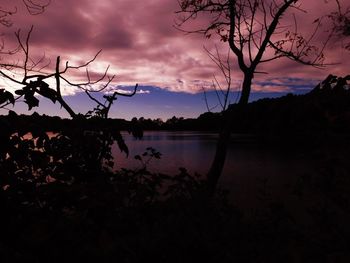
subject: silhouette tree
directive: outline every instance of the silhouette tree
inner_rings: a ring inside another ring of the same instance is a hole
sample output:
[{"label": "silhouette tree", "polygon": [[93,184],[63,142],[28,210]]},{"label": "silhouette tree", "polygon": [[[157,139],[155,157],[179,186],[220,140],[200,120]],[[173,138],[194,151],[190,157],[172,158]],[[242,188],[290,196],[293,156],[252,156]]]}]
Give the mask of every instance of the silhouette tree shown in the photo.
[{"label": "silhouette tree", "polygon": [[[87,167],[89,172],[96,172],[101,171],[106,165],[111,168],[114,164],[111,148],[115,140],[121,151],[128,155],[128,149],[121,135],[120,130],[108,126],[108,122],[104,122],[100,119],[106,120],[112,105],[116,100],[118,96],[125,96],[130,97],[136,94],[138,85],[135,85],[133,92],[125,94],[112,90],[102,96],[102,100],[94,97],[92,93],[99,93],[104,92],[107,87],[109,87],[115,76],[108,76],[109,65],[105,70],[104,73],[97,77],[93,78],[87,66],[91,66],[101,52],[97,52],[93,58],[80,65],[73,66],[67,61],[62,67],[60,56],[57,56],[55,66],[50,66],[50,61],[46,61],[44,56],[36,60],[30,56],[29,41],[33,28],[32,26],[28,33],[23,37],[19,29],[15,34],[18,42],[19,48],[16,52],[7,54],[7,57],[3,57],[0,66],[0,76],[14,84],[21,87],[15,90],[14,94],[4,88],[0,90],[0,108],[10,110],[7,108],[10,104],[14,105],[21,100],[28,106],[28,110],[39,106],[40,101],[38,95],[50,100],[54,103],[58,103],[70,116],[73,120],[73,129],[66,128],[61,128],[58,135],[59,141],[69,139],[69,144],[61,142],[61,146],[67,144],[65,151],[73,154],[66,157],[67,164],[72,161],[80,164],[77,166]],[[77,112],[66,102],[62,93],[62,82],[69,87],[77,89],[85,93],[96,106],[85,114]],[[23,135],[28,132],[32,133],[34,139],[39,137],[39,141],[49,141],[46,131],[39,127],[34,128],[39,131],[24,130],[27,132],[18,132],[23,140]],[[74,82],[69,79],[69,75],[80,70],[85,70],[86,73],[85,80],[78,82]],[[11,57],[15,54],[17,59],[19,55],[23,55],[23,59],[12,63]],[[90,119],[96,122],[94,126],[88,125],[87,120]],[[9,137],[18,131],[13,131],[5,136]]]},{"label": "silhouette tree", "polygon": [[[67,112],[73,119],[81,116],[81,113],[76,113],[72,108],[64,99],[62,95],[61,86],[62,80],[67,85],[79,89],[85,93],[96,105],[94,109],[87,112],[84,116],[89,117],[93,115],[106,118],[113,103],[117,98],[117,96],[125,96],[130,97],[136,94],[137,84],[132,93],[128,94],[121,93],[117,91],[112,91],[110,95],[104,95],[104,102],[93,97],[91,93],[103,92],[110,84],[113,80],[115,76],[108,76],[109,65],[106,69],[103,74],[96,79],[92,79],[88,66],[92,64],[101,52],[97,52],[93,58],[83,64],[75,66],[70,65],[68,60],[62,68],[61,64],[61,58],[57,55],[55,67],[53,72],[47,72],[51,61],[45,61],[45,57],[41,57],[37,61],[30,56],[29,47],[29,42],[33,27],[31,28],[23,40],[20,29],[15,34],[20,49],[16,50],[16,55],[23,54],[23,60],[13,63],[11,60],[7,61],[3,58],[4,62],[0,63],[0,75],[15,84],[21,85],[24,87],[15,91],[16,96],[4,89],[1,89],[0,98],[0,108],[6,108],[9,104],[13,104],[20,99],[24,97],[24,101],[28,106],[28,110],[39,106],[39,100],[36,95],[40,95],[50,100],[54,103],[58,102]],[[86,81],[76,83],[71,81],[66,75],[81,69],[86,70]],[[55,87],[53,88],[47,83],[51,79],[55,79]],[[11,57],[14,53],[10,53],[6,54]],[[96,89],[95,85],[99,85]]]},{"label": "silhouette tree", "polygon": [[[230,135],[230,128],[233,121],[232,114],[234,112],[243,114],[245,106],[248,102],[251,91],[251,87],[255,74],[266,73],[259,71],[259,66],[284,57],[305,65],[316,67],[325,67],[324,49],[331,37],[332,33],[321,43],[317,46],[312,44],[317,32],[320,28],[322,19],[314,20],[314,28],[309,36],[302,35],[298,30],[298,21],[292,11],[297,12],[303,11],[300,6],[301,0],[267,1],[259,0],[181,0],[179,3],[181,9],[178,13],[177,27],[181,30],[192,33],[200,33],[209,38],[216,34],[222,42],[226,42],[237,60],[238,67],[243,74],[243,79],[240,97],[237,105],[230,105],[224,113],[224,120],[217,145],[216,152],[212,165],[208,173],[208,189],[210,194],[214,193],[219,178],[221,174],[226,157],[227,147]],[[184,27],[188,22],[199,17],[208,22],[204,27],[193,30],[188,30]],[[283,23],[288,12],[294,17],[292,25]],[[220,69],[223,64],[218,60]]]},{"label": "silhouette tree", "polygon": [[214,106],[210,106],[208,100],[206,90],[203,86],[204,98],[208,112],[210,112],[214,109],[220,105],[221,111],[225,111],[230,103],[229,98],[230,93],[232,86],[232,79],[230,59],[230,51],[229,49],[227,55],[224,59],[220,54],[217,46],[215,46],[215,53],[210,52],[207,48],[204,48],[207,53],[209,57],[218,68],[224,80],[224,84],[221,84],[221,81],[214,74],[213,78],[214,78],[211,88],[213,88],[215,92],[218,103]]}]

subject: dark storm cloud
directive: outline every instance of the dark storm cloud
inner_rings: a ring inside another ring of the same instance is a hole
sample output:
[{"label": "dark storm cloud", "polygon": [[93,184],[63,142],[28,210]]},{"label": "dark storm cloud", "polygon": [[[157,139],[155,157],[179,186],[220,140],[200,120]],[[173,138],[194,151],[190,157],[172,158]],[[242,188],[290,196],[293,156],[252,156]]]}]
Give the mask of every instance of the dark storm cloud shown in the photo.
[{"label": "dark storm cloud", "polygon": [[[98,1],[90,0],[52,0],[50,5],[43,14],[34,16],[28,15],[21,5],[21,0],[7,2],[19,7],[17,14],[13,16],[14,26],[3,31],[8,45],[14,44],[13,31],[20,27],[24,31],[34,25],[30,48],[33,55],[39,58],[44,52],[53,62],[58,55],[74,64],[88,60],[102,48],[103,52],[89,69],[97,75],[103,73],[106,66],[110,64],[110,73],[116,75],[116,84],[132,85],[138,83],[163,87],[173,91],[183,91],[191,93],[201,92],[203,85],[208,88],[208,83],[212,83],[214,75],[220,78],[220,72],[208,57],[202,46],[206,46],[210,50],[214,50],[214,44],[218,45],[219,49],[224,55],[227,51],[227,45],[212,39],[206,39],[198,34],[187,35],[174,28],[175,12],[179,9],[177,0],[102,0]],[[312,80],[324,78],[329,72],[341,75],[345,74],[350,65],[350,59],[343,59],[349,56],[349,52],[342,49],[340,43],[330,43],[330,48],[326,53],[328,61],[337,63],[323,71],[315,68],[302,66],[286,59],[282,59],[275,62],[262,65],[259,70],[268,72],[268,75],[255,75],[255,90],[268,89],[285,91],[290,85],[282,83],[278,89],[276,82],[272,85],[262,84],[273,78],[278,79],[297,78],[306,85]],[[311,30],[313,21],[317,16],[327,13],[333,6],[329,4],[320,4],[320,0],[301,1],[303,9],[308,11],[307,15],[300,14],[300,32],[307,32]],[[239,88],[241,75],[236,63],[233,59],[233,68],[234,88]],[[206,22],[205,17],[198,20],[190,22],[189,26],[201,25]],[[292,24],[292,16],[285,15],[285,24]],[[85,75],[72,71],[72,77],[77,78]],[[319,36],[320,40],[320,45],[323,37]]]}]

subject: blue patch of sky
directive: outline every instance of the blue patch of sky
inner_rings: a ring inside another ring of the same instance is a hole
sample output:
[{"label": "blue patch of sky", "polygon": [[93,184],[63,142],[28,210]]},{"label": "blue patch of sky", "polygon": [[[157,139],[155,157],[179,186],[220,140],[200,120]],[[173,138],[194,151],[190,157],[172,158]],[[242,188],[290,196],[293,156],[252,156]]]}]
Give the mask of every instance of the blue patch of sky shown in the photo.
[{"label": "blue patch of sky", "polygon": [[[137,94],[132,97],[118,97],[111,109],[110,114],[110,118],[121,118],[130,120],[134,117],[140,118],[141,117],[154,119],[159,118],[165,120],[174,116],[188,118],[195,118],[207,111],[206,101],[213,112],[222,110],[215,91],[207,91],[205,97],[203,93],[192,94],[183,92],[174,92],[157,87],[149,86],[139,86],[139,90],[145,91],[150,93]],[[286,93],[300,94],[304,94],[311,90],[319,81],[313,80],[307,81],[295,78],[285,78],[283,79],[273,79],[257,83],[262,86],[285,86],[289,87],[289,92],[252,92],[250,101],[253,101],[264,98],[274,98],[286,95]],[[18,114],[31,114],[35,111],[40,114],[44,114],[52,116],[69,117],[65,110],[60,107],[58,103],[54,104],[50,101],[44,98],[40,98],[40,106],[28,111],[27,105],[23,103],[18,103],[14,109]],[[84,93],[78,93],[71,96],[66,96],[65,99],[70,106],[76,111],[84,114],[96,106]],[[233,103],[237,102],[239,96],[238,92],[231,92],[229,96],[229,102]],[[124,86],[119,88],[129,92],[133,90],[133,87]],[[101,93],[94,94],[97,99],[103,100]],[[3,110],[1,114],[7,114]]]},{"label": "blue patch of sky", "polygon": [[266,81],[262,81],[254,82],[257,84],[261,86],[276,86],[274,87],[282,86],[290,88],[289,92],[294,94],[297,93],[302,94],[308,92],[313,89],[316,85],[322,81],[322,79],[309,79],[286,77],[284,78],[275,78],[267,79]]}]

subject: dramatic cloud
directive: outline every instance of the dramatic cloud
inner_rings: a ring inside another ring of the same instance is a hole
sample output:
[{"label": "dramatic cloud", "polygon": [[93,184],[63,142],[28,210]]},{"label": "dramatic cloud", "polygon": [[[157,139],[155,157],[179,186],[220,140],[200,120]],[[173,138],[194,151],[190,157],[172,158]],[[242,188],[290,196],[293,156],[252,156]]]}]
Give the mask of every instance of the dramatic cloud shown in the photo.
[{"label": "dramatic cloud", "polygon": [[[112,87],[108,89],[105,90],[105,93],[109,94],[113,94],[115,92],[119,92],[117,93],[128,95],[133,93],[133,90],[127,89],[130,87],[122,87],[118,86],[116,87]],[[141,88],[136,91],[136,94],[150,94],[151,92],[150,90],[146,90]]]},{"label": "dramatic cloud", "polygon": [[[200,34],[186,34],[174,28],[176,16],[175,11],[179,10],[178,1],[174,0],[149,0],[145,1],[129,0],[103,0],[99,1],[91,0],[52,0],[50,5],[42,15],[29,16],[21,3],[21,0],[7,2],[5,6],[18,6],[18,11],[12,18],[14,23],[13,27],[1,29],[4,33],[5,47],[15,47],[15,40],[13,33],[17,28],[21,28],[23,36],[32,24],[34,29],[30,43],[30,50],[33,57],[40,58],[43,54],[54,64],[56,56],[60,55],[63,61],[68,60],[73,65],[77,65],[92,58],[102,48],[102,53],[93,64],[89,66],[91,76],[95,78],[103,74],[107,66],[110,65],[109,73],[116,76],[113,86],[126,85],[132,86],[136,84],[154,86],[176,92],[199,93],[204,88],[211,89],[214,74],[219,80],[221,75],[217,68],[209,58],[203,47],[213,51],[216,44],[222,54],[227,54],[227,43],[222,43],[214,38],[206,39]],[[303,66],[287,59],[283,59],[262,65],[259,70],[270,74],[256,74],[253,91],[280,92],[288,92],[301,86],[307,88],[325,78],[328,73],[344,75],[350,66],[349,51],[344,50],[341,43],[330,43],[329,47],[325,52],[328,60],[332,64],[324,70]],[[334,3],[326,3],[320,0],[300,1],[308,14],[295,10],[300,32],[311,32],[314,19],[335,9]],[[233,89],[239,90],[241,74],[232,55],[234,85]],[[85,72],[71,71],[69,77],[78,82],[85,76]],[[187,24],[190,26],[201,26],[206,22],[205,17]],[[293,16],[285,15],[286,24],[293,24]],[[70,90],[65,93],[73,95],[77,90]],[[324,41],[321,34],[318,38],[320,44]],[[345,5],[346,1],[340,1]]]}]

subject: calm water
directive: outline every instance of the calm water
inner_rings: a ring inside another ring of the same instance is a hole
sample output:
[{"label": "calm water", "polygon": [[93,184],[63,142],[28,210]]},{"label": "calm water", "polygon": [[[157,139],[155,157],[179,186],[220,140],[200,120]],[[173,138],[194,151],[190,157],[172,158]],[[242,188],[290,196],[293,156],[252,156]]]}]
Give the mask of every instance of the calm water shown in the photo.
[{"label": "calm water", "polygon": [[[117,146],[113,146],[113,153],[116,158],[116,168],[124,167],[129,168],[136,168],[141,166],[139,162],[133,158],[135,155],[143,153],[147,147],[152,147],[159,151],[162,155],[160,160],[152,160],[149,165],[150,170],[173,174],[177,172],[179,167],[184,167],[191,173],[198,172],[196,173],[206,174],[214,157],[217,135],[213,133],[193,132],[149,131],[144,134],[143,140],[137,140],[127,133],[123,134],[130,151],[129,158],[126,158],[124,153],[122,154]],[[238,180],[246,180],[252,178],[271,178],[302,174],[311,169],[310,165],[304,158],[303,154],[299,153],[286,151],[281,148],[258,145],[252,142],[245,137],[232,135],[231,140],[221,183],[231,183]]]}]

